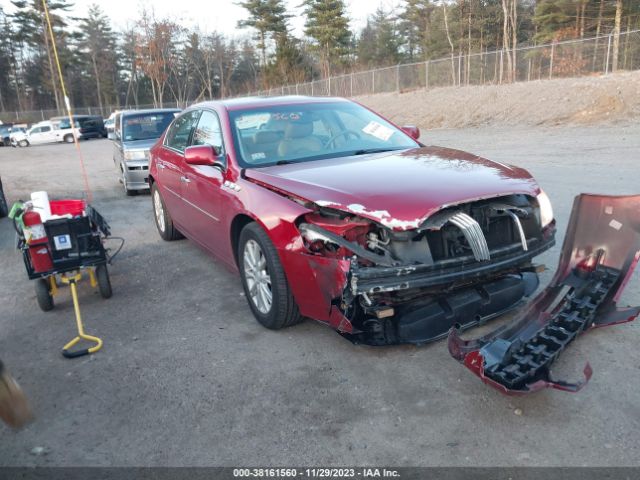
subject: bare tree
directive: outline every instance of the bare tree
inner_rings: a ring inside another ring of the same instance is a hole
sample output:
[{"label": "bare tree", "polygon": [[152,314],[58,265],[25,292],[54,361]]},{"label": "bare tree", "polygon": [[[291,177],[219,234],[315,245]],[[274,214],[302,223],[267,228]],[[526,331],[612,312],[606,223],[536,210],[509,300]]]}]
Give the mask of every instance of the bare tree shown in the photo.
[{"label": "bare tree", "polygon": [[621,26],[622,13],[623,7],[623,0],[616,0],[616,8],[614,29],[613,34],[613,44],[612,71],[617,71],[618,67]]}]

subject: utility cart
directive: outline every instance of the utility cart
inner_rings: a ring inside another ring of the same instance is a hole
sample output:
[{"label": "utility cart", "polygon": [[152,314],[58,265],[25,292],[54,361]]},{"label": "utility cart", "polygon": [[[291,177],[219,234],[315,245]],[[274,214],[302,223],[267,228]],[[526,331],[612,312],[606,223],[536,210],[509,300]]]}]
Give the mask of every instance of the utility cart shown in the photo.
[{"label": "utility cart", "polygon": [[97,288],[103,298],[111,298],[112,290],[107,265],[107,256],[103,242],[110,234],[110,227],[100,213],[82,200],[50,200],[51,214],[55,217],[63,217],[50,219],[42,223],[45,235],[38,238],[28,238],[28,232],[33,225],[28,225],[25,212],[23,216],[25,225],[21,228],[16,222],[19,240],[18,247],[22,252],[25,265],[29,279],[36,280],[35,285],[36,296],[39,307],[45,312],[54,308],[53,298],[57,293],[60,276],[67,273],[87,271],[92,285]]},{"label": "utility cart", "polygon": [[[11,213],[18,236],[18,248],[21,250],[29,279],[35,280],[35,289],[38,306],[45,312],[54,308],[53,298],[58,292],[59,283],[70,285],[78,334],[62,348],[62,354],[69,359],[97,352],[103,345],[102,339],[85,333],[80,311],[77,290],[77,285],[84,273],[88,274],[92,287],[97,288],[103,298],[109,298],[113,295],[107,265],[109,258],[103,244],[111,234],[109,225],[95,209],[82,200],[66,200],[50,201],[46,200],[45,221],[36,210],[43,208],[31,202],[15,205]],[[83,340],[95,343],[90,348],[70,349]],[[123,246],[125,240],[121,239],[122,243],[113,258]]]}]

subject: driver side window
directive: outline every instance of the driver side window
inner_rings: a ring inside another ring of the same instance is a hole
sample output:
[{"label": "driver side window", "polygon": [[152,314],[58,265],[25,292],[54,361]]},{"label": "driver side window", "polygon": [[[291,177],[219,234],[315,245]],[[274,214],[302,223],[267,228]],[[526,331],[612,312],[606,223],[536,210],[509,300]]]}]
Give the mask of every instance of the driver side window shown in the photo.
[{"label": "driver side window", "polygon": [[164,144],[169,147],[183,153],[186,147],[188,146],[191,133],[197,122],[201,112],[198,110],[193,110],[195,111],[188,112],[175,119],[175,120],[167,132]]},{"label": "driver side window", "polygon": [[219,120],[216,114],[213,112],[205,110],[203,111],[193,135],[192,145],[211,145],[219,156],[224,152],[221,128]]}]

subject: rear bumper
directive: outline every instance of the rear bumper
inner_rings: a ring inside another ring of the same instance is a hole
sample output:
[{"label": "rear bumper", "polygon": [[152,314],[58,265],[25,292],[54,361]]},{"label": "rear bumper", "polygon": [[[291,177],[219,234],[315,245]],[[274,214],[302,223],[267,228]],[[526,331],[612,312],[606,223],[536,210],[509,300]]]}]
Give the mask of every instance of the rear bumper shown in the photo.
[{"label": "rear bumper", "polygon": [[541,241],[534,239],[528,241],[528,250],[524,252],[520,243],[511,245],[491,251],[492,259],[486,262],[478,262],[471,256],[453,260],[438,262],[434,265],[423,265],[392,267],[362,267],[353,262],[351,270],[350,283],[351,292],[354,296],[363,293],[370,294],[420,288],[436,287],[462,281],[470,281],[479,280],[489,275],[501,272],[508,272],[511,268],[515,272],[520,270],[520,267],[551,247],[556,243],[551,234],[547,240]]}]

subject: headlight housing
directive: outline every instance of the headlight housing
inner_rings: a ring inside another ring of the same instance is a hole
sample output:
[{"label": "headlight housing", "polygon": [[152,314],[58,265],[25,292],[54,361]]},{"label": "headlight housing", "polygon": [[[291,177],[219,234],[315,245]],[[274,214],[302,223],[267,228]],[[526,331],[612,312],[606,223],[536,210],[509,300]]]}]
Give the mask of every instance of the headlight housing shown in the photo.
[{"label": "headlight housing", "polygon": [[544,228],[552,222],[554,218],[553,214],[553,210],[551,202],[547,194],[542,190],[541,190],[540,194],[536,197],[538,202],[540,214],[540,219],[541,227]]},{"label": "headlight housing", "polygon": [[126,150],[124,153],[124,159],[127,160],[144,160],[148,158],[148,151],[142,150]]}]

